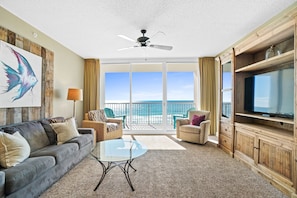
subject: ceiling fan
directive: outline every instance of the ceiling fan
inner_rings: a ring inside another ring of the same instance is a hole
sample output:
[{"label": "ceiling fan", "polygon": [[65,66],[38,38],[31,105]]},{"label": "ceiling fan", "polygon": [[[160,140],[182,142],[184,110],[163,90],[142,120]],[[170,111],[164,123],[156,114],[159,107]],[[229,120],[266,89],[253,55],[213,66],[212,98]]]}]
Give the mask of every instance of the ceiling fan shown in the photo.
[{"label": "ceiling fan", "polygon": [[150,38],[145,36],[146,30],[144,29],[141,30],[142,36],[138,38],[137,39],[137,40],[132,39],[124,35],[117,35],[120,37],[127,40],[135,43],[135,45],[130,47],[118,49],[118,51],[120,51],[133,48],[142,47],[149,47],[164,50],[172,50],[173,48],[172,46],[162,45],[150,44]]}]

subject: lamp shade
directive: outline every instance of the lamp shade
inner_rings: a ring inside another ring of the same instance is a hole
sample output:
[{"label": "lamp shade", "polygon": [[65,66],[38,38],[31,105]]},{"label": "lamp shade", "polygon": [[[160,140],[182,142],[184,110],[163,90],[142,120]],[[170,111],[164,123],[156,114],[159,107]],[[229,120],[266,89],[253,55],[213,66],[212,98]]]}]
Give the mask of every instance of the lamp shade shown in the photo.
[{"label": "lamp shade", "polygon": [[82,100],[83,98],[83,96],[82,89],[70,88],[68,90],[67,100],[74,100],[74,101],[78,100]]}]

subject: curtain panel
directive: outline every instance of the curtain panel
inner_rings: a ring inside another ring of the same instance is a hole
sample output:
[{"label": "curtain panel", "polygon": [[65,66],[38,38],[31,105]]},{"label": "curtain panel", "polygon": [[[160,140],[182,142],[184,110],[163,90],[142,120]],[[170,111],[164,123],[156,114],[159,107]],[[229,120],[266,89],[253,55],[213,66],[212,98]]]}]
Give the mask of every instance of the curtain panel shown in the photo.
[{"label": "curtain panel", "polygon": [[84,89],[83,112],[84,114],[91,110],[96,110],[100,109],[99,101],[100,95],[99,96],[100,90],[100,60],[98,59],[85,59],[84,72]]},{"label": "curtain panel", "polygon": [[216,92],[217,88],[216,82],[215,61],[214,57],[202,57],[204,58],[199,58],[199,62],[200,82],[200,106],[201,110],[205,110],[210,111],[211,126],[210,135],[216,135],[217,123],[217,96]]}]

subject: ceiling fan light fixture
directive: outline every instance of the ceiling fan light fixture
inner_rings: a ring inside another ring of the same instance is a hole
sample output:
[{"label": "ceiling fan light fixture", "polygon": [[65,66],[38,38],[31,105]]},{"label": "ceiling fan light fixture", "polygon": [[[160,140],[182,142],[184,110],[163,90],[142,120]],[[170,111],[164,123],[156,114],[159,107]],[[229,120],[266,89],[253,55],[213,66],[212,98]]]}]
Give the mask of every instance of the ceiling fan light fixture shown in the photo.
[{"label": "ceiling fan light fixture", "polygon": [[150,44],[150,38],[145,36],[146,30],[144,29],[141,30],[142,36],[136,39],[138,40],[135,41],[132,39],[124,35],[117,35],[120,37],[127,40],[135,42],[138,45],[131,47],[124,48],[117,50],[119,51],[132,48],[137,47],[150,47],[159,49],[164,50],[172,50],[173,48],[172,46],[160,45]]}]

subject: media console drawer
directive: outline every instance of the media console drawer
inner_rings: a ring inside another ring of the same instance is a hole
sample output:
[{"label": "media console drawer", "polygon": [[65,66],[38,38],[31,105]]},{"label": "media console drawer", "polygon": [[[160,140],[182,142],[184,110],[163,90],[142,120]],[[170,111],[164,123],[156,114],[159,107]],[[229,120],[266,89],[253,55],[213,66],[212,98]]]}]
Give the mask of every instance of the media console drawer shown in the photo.
[{"label": "media console drawer", "polygon": [[225,135],[229,137],[232,137],[232,133],[230,124],[225,122],[220,122],[220,133]]},{"label": "media console drawer", "polygon": [[219,144],[231,151],[232,151],[233,144],[232,143],[232,139],[227,136],[226,136],[222,134],[219,136]]}]

